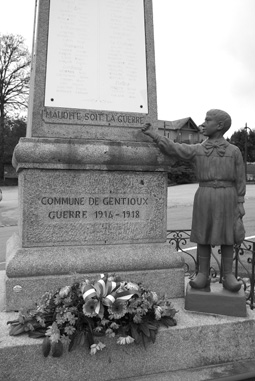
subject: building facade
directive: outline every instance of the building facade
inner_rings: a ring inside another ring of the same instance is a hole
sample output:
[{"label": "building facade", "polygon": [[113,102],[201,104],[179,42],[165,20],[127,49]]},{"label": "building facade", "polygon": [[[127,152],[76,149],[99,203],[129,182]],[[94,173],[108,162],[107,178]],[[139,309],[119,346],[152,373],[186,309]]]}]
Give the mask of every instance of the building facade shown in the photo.
[{"label": "building facade", "polygon": [[176,142],[182,143],[193,144],[200,143],[205,139],[199,128],[192,119],[191,117],[185,118],[173,121],[164,121],[164,127],[159,129],[159,133],[163,136],[165,136],[170,139]]}]

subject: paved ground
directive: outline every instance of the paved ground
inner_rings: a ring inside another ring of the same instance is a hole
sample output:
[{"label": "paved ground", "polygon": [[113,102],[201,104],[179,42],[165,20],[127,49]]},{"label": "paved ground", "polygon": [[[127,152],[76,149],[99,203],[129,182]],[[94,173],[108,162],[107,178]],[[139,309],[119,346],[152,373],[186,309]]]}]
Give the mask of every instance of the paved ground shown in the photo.
[{"label": "paved ground", "polygon": [[18,187],[16,186],[12,186],[8,187],[1,187],[3,196],[2,202],[1,200],[0,205],[0,228],[2,227],[9,226],[13,226],[17,225],[18,215]]},{"label": "paved ground", "polygon": [[[191,229],[191,224],[192,217],[193,201],[194,195],[198,187],[198,184],[190,184],[186,185],[181,185],[168,188],[168,216],[167,229]],[[248,184],[247,187],[245,201],[245,206],[246,214],[244,217],[244,223],[246,231],[246,237],[255,236],[255,184]]]},{"label": "paved ground", "polygon": [[5,266],[6,242],[13,233],[18,231],[17,223],[18,221],[18,186],[12,187],[1,187],[3,194],[3,198],[0,204],[0,270],[4,270]]}]

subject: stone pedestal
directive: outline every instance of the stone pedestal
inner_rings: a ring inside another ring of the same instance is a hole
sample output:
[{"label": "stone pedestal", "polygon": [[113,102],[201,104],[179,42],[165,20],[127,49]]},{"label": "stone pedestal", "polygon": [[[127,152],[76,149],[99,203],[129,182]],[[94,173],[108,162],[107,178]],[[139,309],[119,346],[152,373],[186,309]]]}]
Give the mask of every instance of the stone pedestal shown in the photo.
[{"label": "stone pedestal", "polygon": [[161,294],[165,293],[170,297],[182,297],[184,293],[184,278],[183,261],[178,253],[174,253],[166,242],[167,183],[166,167],[169,163],[153,144],[129,143],[81,142],[58,139],[23,138],[16,148],[13,161],[19,176],[19,235],[12,237],[8,243],[6,263],[6,310],[17,310],[23,307],[32,307],[43,293],[85,278],[94,278],[101,273],[115,273],[134,281],[142,281],[145,285]]},{"label": "stone pedestal", "polygon": [[243,288],[241,288],[239,292],[234,293],[224,289],[221,284],[217,283],[213,283],[211,286],[204,289],[198,290],[191,288],[188,283],[186,290],[185,305],[185,309],[191,311],[211,314],[228,315],[226,316],[247,317],[246,300]]}]

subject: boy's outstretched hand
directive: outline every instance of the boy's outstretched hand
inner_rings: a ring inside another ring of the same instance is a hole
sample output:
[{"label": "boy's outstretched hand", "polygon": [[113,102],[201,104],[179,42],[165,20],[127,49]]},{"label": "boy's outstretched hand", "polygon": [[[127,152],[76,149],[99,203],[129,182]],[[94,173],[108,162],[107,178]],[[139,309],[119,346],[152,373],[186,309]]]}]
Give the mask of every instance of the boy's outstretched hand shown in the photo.
[{"label": "boy's outstretched hand", "polygon": [[153,133],[153,128],[151,124],[150,123],[146,123],[142,129],[142,132],[147,135],[151,136],[152,131]]}]

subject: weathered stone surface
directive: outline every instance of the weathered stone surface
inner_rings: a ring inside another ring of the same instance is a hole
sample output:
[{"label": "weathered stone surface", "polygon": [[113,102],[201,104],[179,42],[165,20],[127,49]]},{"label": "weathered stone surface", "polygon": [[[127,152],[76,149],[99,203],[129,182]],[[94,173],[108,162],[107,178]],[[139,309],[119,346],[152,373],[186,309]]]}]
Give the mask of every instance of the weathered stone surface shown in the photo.
[{"label": "weathered stone surface", "polygon": [[195,368],[186,369],[174,371],[169,371],[164,373],[152,374],[143,376],[135,377],[131,377],[122,378],[121,381],[187,381],[204,381],[208,380],[213,381],[232,381],[247,380],[252,381],[254,377],[255,373],[255,362],[254,358],[249,360],[233,361],[231,362],[213,365]]},{"label": "weathered stone surface", "polygon": [[243,287],[239,292],[231,292],[223,288],[222,284],[216,283],[212,283],[211,286],[202,290],[192,289],[188,283],[186,290],[185,303],[185,309],[191,311],[213,314],[218,314],[222,315],[242,317],[246,317],[247,310],[246,305],[246,299]]},{"label": "weathered stone surface", "polygon": [[157,242],[166,242],[166,174],[154,172],[126,172],[58,170],[31,170],[22,170],[19,176],[19,186],[22,190],[21,209],[22,247],[38,246],[107,244]]},{"label": "weathered stone surface", "polygon": [[8,276],[13,278],[29,276],[60,275],[75,273],[92,273],[124,271],[143,270],[177,269],[182,268],[184,262],[180,254],[175,252],[171,246],[167,244],[143,244],[109,245],[73,246],[40,247],[30,248],[22,248],[20,244],[18,235],[14,234],[7,242],[6,271]]},{"label": "weathered stone surface", "polygon": [[162,154],[155,144],[148,137],[149,143],[133,142],[113,142],[109,138],[105,141],[99,140],[73,139],[68,139],[30,138],[21,138],[18,145],[15,148],[13,156],[13,166],[18,170],[31,168],[50,169],[76,169],[111,170],[146,171],[167,171],[169,167],[175,162],[175,158],[170,158]]}]

